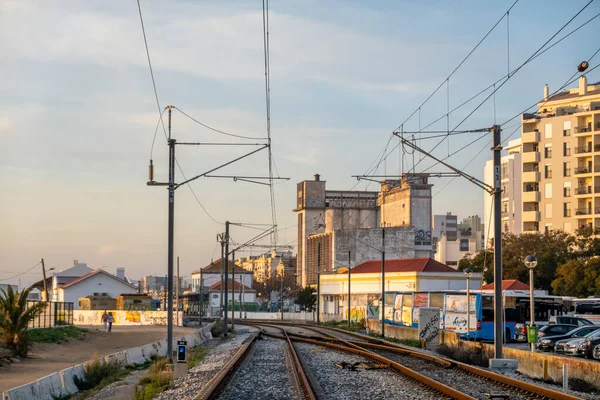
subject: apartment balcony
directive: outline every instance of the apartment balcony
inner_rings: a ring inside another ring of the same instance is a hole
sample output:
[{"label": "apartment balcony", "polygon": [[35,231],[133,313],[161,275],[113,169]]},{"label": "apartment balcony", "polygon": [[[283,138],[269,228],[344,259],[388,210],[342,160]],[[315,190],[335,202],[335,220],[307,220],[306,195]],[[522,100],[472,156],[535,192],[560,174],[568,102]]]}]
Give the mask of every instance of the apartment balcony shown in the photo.
[{"label": "apartment balcony", "polygon": [[540,132],[538,131],[534,131],[530,132],[524,133],[522,135],[522,143],[536,143],[540,141]]},{"label": "apartment balcony", "polygon": [[530,171],[528,172],[524,172],[522,176],[522,179],[524,183],[531,182],[539,182],[541,176],[539,171]]},{"label": "apartment balcony", "polygon": [[592,172],[591,170],[586,167],[577,167],[579,168],[575,168],[574,173],[576,175],[587,174]]},{"label": "apartment balcony", "polygon": [[541,199],[541,193],[538,191],[530,191],[528,192],[523,192],[522,197],[522,201],[525,202],[539,202]]},{"label": "apartment balcony", "polygon": [[596,189],[596,192],[598,192],[599,187],[593,188],[592,187],[590,186],[586,187],[582,187],[576,188],[574,189],[574,193],[576,196],[589,195],[593,194],[594,192],[594,190],[592,189]]},{"label": "apartment balcony", "polygon": [[522,162],[525,163],[539,163],[541,158],[540,152],[534,151],[530,152],[524,152],[522,155]]},{"label": "apartment balcony", "polygon": [[585,126],[578,126],[574,128],[575,137],[576,136],[584,136],[589,135],[592,131],[592,130],[591,126],[587,126],[583,125]]},{"label": "apartment balcony", "polygon": [[600,214],[600,208],[594,208],[588,207],[590,208],[584,208],[576,209],[575,212],[575,216],[580,218],[584,217],[584,218],[593,214]]},{"label": "apartment balcony", "polygon": [[592,147],[590,146],[582,146],[578,147],[575,147],[574,150],[575,155],[580,157],[581,155],[586,156],[592,153]]},{"label": "apartment balcony", "polygon": [[523,221],[524,222],[539,222],[541,218],[541,214],[540,211],[523,211],[522,215]]}]

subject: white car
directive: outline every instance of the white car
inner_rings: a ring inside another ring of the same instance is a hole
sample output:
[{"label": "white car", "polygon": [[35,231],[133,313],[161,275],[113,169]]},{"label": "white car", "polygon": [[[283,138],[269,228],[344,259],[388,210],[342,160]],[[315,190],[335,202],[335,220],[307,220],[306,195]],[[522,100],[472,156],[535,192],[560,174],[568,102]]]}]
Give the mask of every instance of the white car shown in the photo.
[{"label": "white car", "polygon": [[583,350],[585,338],[579,338],[567,342],[564,346],[563,348],[563,352],[568,355],[578,356],[582,356],[583,354]]}]

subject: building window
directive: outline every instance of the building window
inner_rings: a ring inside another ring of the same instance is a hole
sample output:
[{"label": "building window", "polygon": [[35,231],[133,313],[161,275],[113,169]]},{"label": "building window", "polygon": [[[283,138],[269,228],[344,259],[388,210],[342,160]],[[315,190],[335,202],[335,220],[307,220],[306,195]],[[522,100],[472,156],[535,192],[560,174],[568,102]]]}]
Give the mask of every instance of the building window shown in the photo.
[{"label": "building window", "polygon": [[545,178],[548,179],[552,178],[552,165],[550,164],[546,164],[545,167]]},{"label": "building window", "polygon": [[549,203],[545,204],[545,218],[550,219],[552,218],[552,203]]},{"label": "building window", "polygon": [[460,242],[460,251],[468,251],[469,249],[469,240],[467,239],[461,239]]},{"label": "building window", "polygon": [[563,165],[563,176],[566,177],[570,177],[571,175],[571,167],[570,162],[564,162]]},{"label": "building window", "polygon": [[566,217],[571,217],[571,204],[569,203],[564,203],[563,206],[563,216]]},{"label": "building window", "polygon": [[545,190],[544,195],[546,199],[551,199],[552,197],[552,183],[546,183],[545,186]]},{"label": "building window", "polygon": [[563,144],[563,156],[570,156],[571,154],[570,143],[566,142],[564,143]]},{"label": "building window", "polygon": [[548,139],[552,138],[552,124],[545,124],[544,129],[544,136],[547,140]]},{"label": "building window", "polygon": [[458,264],[458,262],[456,261],[448,261],[447,260],[446,265],[451,266],[457,266]]},{"label": "building window", "polygon": [[547,159],[552,158],[552,148],[551,144],[546,144],[544,150],[545,158]]},{"label": "building window", "polygon": [[545,233],[550,233],[548,232],[552,231],[552,224],[546,224],[545,227]]}]

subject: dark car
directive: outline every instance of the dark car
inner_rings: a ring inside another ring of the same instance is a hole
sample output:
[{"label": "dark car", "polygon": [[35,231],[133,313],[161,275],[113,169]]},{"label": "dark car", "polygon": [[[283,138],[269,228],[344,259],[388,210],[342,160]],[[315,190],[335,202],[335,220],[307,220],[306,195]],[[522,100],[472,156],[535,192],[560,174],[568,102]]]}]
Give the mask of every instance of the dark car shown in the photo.
[{"label": "dark car", "polygon": [[552,351],[557,341],[565,339],[574,339],[582,337],[596,330],[600,329],[600,325],[588,325],[573,329],[565,334],[552,336],[546,335],[541,338],[539,338],[536,344],[536,349],[543,351]]},{"label": "dark car", "polygon": [[565,335],[570,331],[578,327],[577,325],[557,324],[549,324],[540,328],[538,332],[538,338],[541,338],[547,336]]},{"label": "dark car", "polygon": [[585,336],[585,338],[581,346],[582,353],[586,358],[593,359],[593,353],[595,346],[600,344],[600,330],[591,333]]},{"label": "dark car", "polygon": [[549,319],[549,324],[562,324],[578,326],[582,326],[593,325],[593,322],[586,319],[580,317],[564,316],[551,316]]}]

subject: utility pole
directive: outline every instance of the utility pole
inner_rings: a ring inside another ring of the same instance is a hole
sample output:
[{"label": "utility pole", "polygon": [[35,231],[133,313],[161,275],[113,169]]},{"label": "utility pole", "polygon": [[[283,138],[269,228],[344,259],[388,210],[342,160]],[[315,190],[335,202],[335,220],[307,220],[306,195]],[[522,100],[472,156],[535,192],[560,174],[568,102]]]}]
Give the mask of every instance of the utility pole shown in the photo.
[{"label": "utility pole", "polygon": [[175,146],[176,140],[171,138],[172,120],[172,106],[168,105],[168,122],[169,166],[168,200],[169,198],[168,223],[168,291],[168,310],[167,317],[168,321],[167,338],[168,345],[167,350],[169,363],[173,363],[173,268],[174,246],[174,204],[175,182]]},{"label": "utility pole", "polygon": [[384,339],[385,311],[385,227],[382,227],[382,289],[381,312],[381,335]]},{"label": "utility pole", "polygon": [[176,324],[179,325],[179,282],[180,278],[179,267],[179,256],[177,256],[177,269],[176,288],[176,292],[175,297],[176,295],[176,302],[175,300],[176,306]]},{"label": "utility pole", "polygon": [[221,234],[217,235],[217,240],[220,240],[221,246],[221,261],[220,265],[221,273],[220,279],[221,277],[220,294],[220,307],[219,314],[220,318],[223,318],[223,299],[224,277],[224,234]]},{"label": "utility pole", "polygon": [[228,299],[227,301],[228,295],[228,273],[229,241],[229,221],[226,221],[225,226],[225,253],[224,251],[225,257],[225,263],[224,286],[224,325],[225,329],[224,336],[227,337],[228,331],[228,318],[227,307]]},{"label": "utility pole", "polygon": [[232,254],[232,297],[232,314],[231,318],[232,330],[234,327],[234,319],[235,299],[235,251],[233,251]]},{"label": "utility pole", "polygon": [[[239,305],[240,309],[239,314],[239,318],[241,321],[242,317],[242,308],[243,300],[242,289],[244,285],[243,284],[243,276],[242,272],[243,268],[242,269],[240,265],[240,276],[239,299]],[[235,261],[235,257],[233,257],[234,263]],[[236,252],[232,253],[235,254],[235,253]]]},{"label": "utility pole", "polygon": [[44,260],[42,257],[41,261],[43,273],[43,283],[44,287],[45,301],[49,301],[49,297],[48,292],[46,278],[46,273]]},{"label": "utility pole", "polygon": [[494,196],[493,200],[494,204],[494,319],[495,323],[494,328],[494,357],[498,359],[503,358],[503,338],[504,332],[503,323],[504,317],[502,297],[502,246],[501,213],[501,152],[502,148],[501,143],[501,128],[497,125],[493,125],[493,156],[494,178]]},{"label": "utility pole", "polygon": [[319,240],[318,245],[318,250],[317,271],[317,324],[321,323],[320,322],[320,277],[321,255],[321,243]]},{"label": "utility pole", "polygon": [[281,281],[281,294],[280,298],[281,310],[281,319],[283,322],[284,318],[283,312],[284,302],[283,298],[284,282],[284,266],[282,261]]},{"label": "utility pole", "polygon": [[351,308],[350,310],[351,302],[351,271],[350,260],[351,252],[349,249],[348,254],[348,298],[347,302],[348,308],[348,317],[347,315],[348,321],[348,328],[352,327],[351,326],[350,316]]}]

